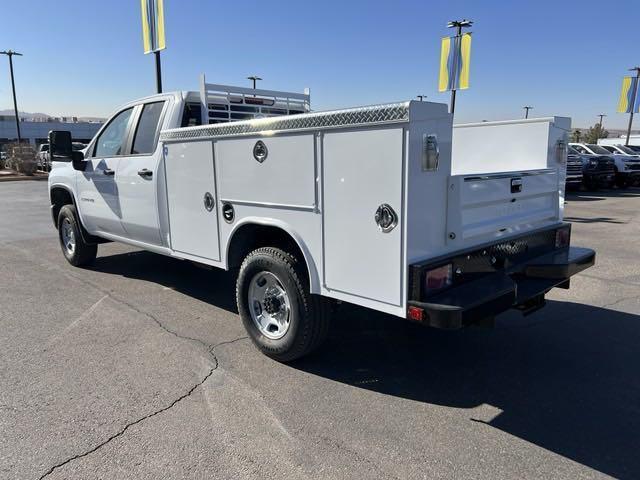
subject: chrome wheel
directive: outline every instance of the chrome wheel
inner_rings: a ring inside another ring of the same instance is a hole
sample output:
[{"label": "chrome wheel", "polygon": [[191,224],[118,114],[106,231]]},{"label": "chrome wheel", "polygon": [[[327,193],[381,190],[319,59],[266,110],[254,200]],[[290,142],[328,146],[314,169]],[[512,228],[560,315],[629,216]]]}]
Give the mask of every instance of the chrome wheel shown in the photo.
[{"label": "chrome wheel", "polygon": [[69,218],[64,218],[61,228],[61,237],[63,246],[69,256],[71,256],[74,254],[76,247],[76,242],[75,235],[73,227]]},{"label": "chrome wheel", "polygon": [[249,309],[252,319],[262,334],[268,338],[274,340],[282,338],[289,329],[290,323],[291,308],[289,298],[283,286],[276,276],[270,272],[264,271],[256,274],[251,280],[248,291],[248,303]]}]

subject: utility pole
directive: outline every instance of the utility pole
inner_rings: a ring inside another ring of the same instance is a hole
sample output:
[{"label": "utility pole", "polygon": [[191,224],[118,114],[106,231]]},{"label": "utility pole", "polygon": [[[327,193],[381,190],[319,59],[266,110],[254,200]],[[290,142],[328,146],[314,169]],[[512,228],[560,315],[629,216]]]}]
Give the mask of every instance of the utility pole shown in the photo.
[{"label": "utility pole", "polygon": [[599,138],[601,137],[603,130],[603,117],[608,116],[605,114],[600,114],[596,115],[600,118],[599,122],[598,137]]},{"label": "utility pole", "polygon": [[419,100],[421,102],[428,97],[426,96],[428,95],[417,95],[417,97]]},{"label": "utility pole", "polygon": [[261,77],[253,75],[246,78],[252,81],[253,88],[255,91],[256,87],[256,82],[259,81],[263,80]]},{"label": "utility pole", "polygon": [[0,51],[0,54],[8,55],[9,59],[10,73],[12,88],[14,108],[15,117],[18,143],[21,144],[21,136],[18,111],[16,96],[15,84],[14,77],[12,59],[12,55],[22,56],[22,54],[11,50],[6,51]]},{"label": "utility pole", "polygon": [[[462,28],[469,28],[473,25],[473,21],[464,19],[460,21],[456,20],[448,22],[447,27],[450,28],[456,28],[456,32],[454,44],[459,46],[460,39],[462,35]],[[455,88],[451,90],[451,100],[450,113],[453,114],[455,110],[456,92]],[[453,53],[455,54],[454,60],[457,65],[457,56],[461,53],[458,51]],[[460,75],[460,72],[456,70],[456,75]]]},{"label": "utility pole", "polygon": [[523,108],[525,111],[525,119],[528,119],[529,114],[529,110],[533,109],[533,107],[531,106],[524,106]]},{"label": "utility pole", "polygon": [[636,73],[635,89],[632,93],[631,102],[630,115],[627,134],[625,146],[629,146],[630,135],[631,131],[635,105],[636,101],[636,98],[638,94],[638,83],[640,80],[640,67],[635,67],[628,70],[637,72]]}]

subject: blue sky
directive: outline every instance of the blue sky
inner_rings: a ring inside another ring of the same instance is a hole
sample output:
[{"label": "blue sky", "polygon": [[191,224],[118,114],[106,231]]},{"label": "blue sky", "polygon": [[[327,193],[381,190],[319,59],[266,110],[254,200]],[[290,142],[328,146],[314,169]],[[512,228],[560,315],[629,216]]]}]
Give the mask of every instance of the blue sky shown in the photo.
[{"label": "blue sky", "polygon": [[[408,99],[424,93],[431,101],[448,102],[450,96],[437,92],[440,37],[449,33],[445,26],[448,20],[465,17],[474,20],[470,89],[459,93],[455,122],[521,118],[523,105],[534,105],[532,116],[561,115],[574,117],[574,126],[582,127],[596,123],[598,113],[606,113],[605,127],[626,128],[627,115],[615,113],[621,80],[627,69],[640,63],[640,0],[609,1],[438,1],[283,1],[165,0],[167,49],[162,53],[164,90],[196,89],[200,72],[204,72],[210,82],[247,85],[246,75],[257,74],[266,79],[259,84],[264,88],[299,91],[310,86],[313,108],[318,110]],[[24,53],[24,57],[14,57],[19,109],[61,115],[106,116],[121,103],[155,92],[153,56],[142,54],[139,0],[68,0],[62,1],[2,0],[2,27],[0,31],[0,50],[11,49]],[[11,107],[11,92],[6,57],[0,57],[0,109]]]}]

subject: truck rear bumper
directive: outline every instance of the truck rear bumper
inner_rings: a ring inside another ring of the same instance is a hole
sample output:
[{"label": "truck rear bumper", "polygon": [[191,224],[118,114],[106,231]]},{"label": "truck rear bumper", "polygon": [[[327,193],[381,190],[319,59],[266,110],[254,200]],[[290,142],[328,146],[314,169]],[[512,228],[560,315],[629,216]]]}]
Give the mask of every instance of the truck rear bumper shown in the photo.
[{"label": "truck rear bumper", "polygon": [[511,308],[520,309],[526,314],[544,306],[544,295],[554,287],[569,288],[569,277],[595,264],[595,252],[591,249],[576,247],[568,247],[561,250],[554,251],[513,266],[506,270],[487,274],[475,280],[467,282],[430,297],[424,301],[412,300],[408,301],[410,318],[417,319],[416,310],[422,310],[421,322],[437,328],[454,329],[493,317]]}]

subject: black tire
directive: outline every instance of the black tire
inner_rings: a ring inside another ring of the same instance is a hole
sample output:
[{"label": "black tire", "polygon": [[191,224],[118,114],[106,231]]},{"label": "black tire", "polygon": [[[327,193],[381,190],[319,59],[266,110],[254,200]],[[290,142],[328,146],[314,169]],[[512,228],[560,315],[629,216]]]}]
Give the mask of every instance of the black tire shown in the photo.
[{"label": "black tire", "polygon": [[[277,248],[263,247],[248,254],[241,265],[236,285],[236,299],[239,313],[245,328],[254,344],[262,353],[280,362],[289,362],[309,354],[322,344],[328,334],[331,316],[330,301],[320,296],[310,294],[307,275],[301,261],[291,254]],[[249,303],[249,290],[251,282],[263,272],[272,274],[286,293],[289,303],[289,324],[283,336],[277,339],[269,338],[261,331],[253,317],[250,309],[255,307]]]},{"label": "black tire", "polygon": [[[71,264],[77,267],[88,265],[94,261],[97,255],[97,244],[87,244],[84,240],[81,230],[81,226],[78,219],[76,209],[74,205],[64,205],[60,210],[58,217],[58,233],[60,245],[63,253],[67,261]],[[73,248],[69,248],[63,238],[65,235],[64,230],[69,227],[73,233]]]}]

